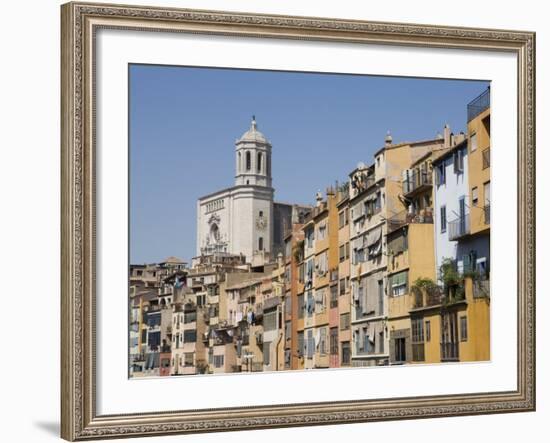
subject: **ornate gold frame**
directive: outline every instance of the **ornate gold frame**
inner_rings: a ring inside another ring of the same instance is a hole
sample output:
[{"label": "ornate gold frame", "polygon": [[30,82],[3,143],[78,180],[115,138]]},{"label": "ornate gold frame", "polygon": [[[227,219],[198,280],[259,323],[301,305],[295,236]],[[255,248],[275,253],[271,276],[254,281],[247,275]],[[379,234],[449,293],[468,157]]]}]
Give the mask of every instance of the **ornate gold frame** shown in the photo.
[{"label": "ornate gold frame", "polygon": [[[535,405],[535,33],[527,32],[313,18],[100,4],[71,3],[61,6],[62,30],[62,113],[61,117],[62,161],[62,220],[61,387],[61,436],[69,441],[113,437],[205,432],[295,426],[525,411],[534,411]],[[94,329],[95,266],[94,75],[94,32],[101,27],[135,30],[200,33],[277,38],[473,49],[511,52],[517,55],[518,67],[518,381],[516,391],[408,398],[252,407],[98,416],[95,408]]]}]

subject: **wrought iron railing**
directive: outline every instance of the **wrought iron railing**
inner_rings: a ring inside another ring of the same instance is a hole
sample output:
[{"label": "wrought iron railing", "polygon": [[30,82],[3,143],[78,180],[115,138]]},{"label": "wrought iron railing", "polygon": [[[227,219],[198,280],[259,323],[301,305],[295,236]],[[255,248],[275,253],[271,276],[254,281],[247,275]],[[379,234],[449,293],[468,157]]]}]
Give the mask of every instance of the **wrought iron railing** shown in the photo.
[{"label": "wrought iron railing", "polygon": [[456,219],[452,221],[448,222],[448,232],[449,240],[455,240],[460,238],[470,233],[470,219],[469,214],[465,214],[465,215]]},{"label": "wrought iron railing", "polygon": [[467,105],[467,121],[469,122],[472,120],[484,111],[490,106],[490,90],[488,87],[486,90],[473,100]]},{"label": "wrought iron railing", "polygon": [[457,361],[459,358],[459,349],[458,342],[449,342],[445,343],[441,343],[441,357],[442,361]]},{"label": "wrought iron railing", "polygon": [[432,208],[425,208],[420,210],[411,212],[409,210],[405,210],[398,213],[391,217],[387,219],[388,227],[388,231],[392,232],[401,227],[407,224],[422,224],[426,223],[430,224],[433,223],[433,212]]},{"label": "wrought iron railing", "polygon": [[428,186],[432,186],[432,179],[431,175],[428,171],[420,170],[413,170],[410,174],[402,183],[403,194],[407,195],[408,194],[422,187]]}]

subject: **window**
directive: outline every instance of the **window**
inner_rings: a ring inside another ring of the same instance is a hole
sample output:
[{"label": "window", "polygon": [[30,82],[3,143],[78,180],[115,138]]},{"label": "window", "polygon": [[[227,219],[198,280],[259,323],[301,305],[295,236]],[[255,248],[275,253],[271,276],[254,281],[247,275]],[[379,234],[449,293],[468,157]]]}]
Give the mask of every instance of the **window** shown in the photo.
[{"label": "window", "polygon": [[478,189],[477,187],[473,187],[472,190],[472,206],[478,206]]},{"label": "window", "polygon": [[346,286],[345,279],[340,279],[339,284],[339,293],[340,295],[344,295],[346,291]]},{"label": "window", "polygon": [[340,315],[340,329],[343,330],[349,330],[350,326],[350,313],[344,313]]},{"label": "window", "polygon": [[441,233],[445,233],[447,229],[447,225],[446,206],[444,205],[440,208],[441,228]]},{"label": "window", "polygon": [[418,319],[411,319],[412,339],[412,361],[424,361],[425,358],[424,353],[424,340],[423,319],[422,318]]},{"label": "window", "polygon": [[304,307],[305,309],[304,302],[304,296],[305,295],[301,294],[297,296],[298,310],[298,318],[303,318],[304,316]]},{"label": "window", "polygon": [[291,340],[292,331],[291,328],[291,323],[292,322],[289,321],[285,322],[285,340]]},{"label": "window", "polygon": [[337,355],[338,353],[338,328],[334,327],[330,329],[330,354],[333,355]]},{"label": "window", "polygon": [[447,312],[441,315],[441,357],[442,361],[457,361],[459,358],[459,353],[457,325],[457,316],[456,312]]},{"label": "window", "polygon": [[390,281],[391,295],[395,297],[405,295],[408,291],[408,271],[404,271],[399,273],[395,274],[390,277]]},{"label": "window", "polygon": [[324,327],[319,329],[319,353],[324,356],[327,352],[327,328]]},{"label": "window", "polygon": [[319,289],[315,291],[315,313],[321,313],[325,311],[326,310],[327,302],[327,288],[325,287],[326,288]]},{"label": "window", "polygon": [[330,288],[330,308],[337,308],[338,306],[338,289],[337,285],[335,285]]},{"label": "window", "polygon": [[196,330],[185,330],[183,334],[183,342],[186,343],[192,343],[196,342]]},{"label": "window", "polygon": [[263,361],[264,365],[270,365],[270,348],[271,342],[264,342],[263,349]]},{"label": "window", "polygon": [[466,316],[462,316],[461,318],[460,316],[460,337],[461,341],[467,341],[468,337],[467,322],[467,318]]},{"label": "window", "polygon": [[340,263],[344,261],[345,261],[345,245],[340,245],[339,250],[339,261]]},{"label": "window", "polygon": [[453,156],[454,172],[456,174],[462,173],[464,169],[464,154],[462,149],[456,150]]},{"label": "window", "polygon": [[427,342],[431,341],[431,325],[430,321],[426,321],[425,324],[425,339]]},{"label": "window", "polygon": [[470,136],[470,152],[474,152],[477,149],[478,145],[477,139],[477,135],[476,133],[472,133]]},{"label": "window", "polygon": [[406,345],[405,338],[399,338],[395,339],[395,356],[394,360],[397,362],[406,362]]},{"label": "window", "polygon": [[276,330],[277,328],[277,311],[278,310],[274,309],[272,310],[264,313],[264,317],[263,321],[264,329],[265,331],[269,331]]},{"label": "window", "polygon": [[263,217],[263,211],[259,211],[259,217]]},{"label": "window", "polygon": [[327,232],[327,222],[325,221],[326,222],[321,222],[318,228],[318,238],[319,240],[323,240],[326,238]]},{"label": "window", "polygon": [[339,212],[339,229],[343,228],[344,226],[348,225],[348,210],[347,208]]},{"label": "window", "polygon": [[395,255],[405,251],[408,249],[408,245],[407,230],[400,230],[395,232],[397,233],[392,233],[392,237],[388,238],[388,242],[387,247],[389,252]]},{"label": "window", "polygon": [[314,245],[314,230],[311,228],[307,229],[307,230],[305,234],[306,240],[306,248],[312,248]]},{"label": "window", "polygon": [[292,315],[292,301],[290,293],[287,293],[287,295],[285,298],[285,311],[286,315]]},{"label": "window", "polygon": [[299,331],[298,333],[297,348],[298,355],[301,357],[305,355],[305,348],[304,335],[303,331]]},{"label": "window", "polygon": [[442,161],[437,167],[436,172],[437,178],[437,182],[438,186],[443,185],[445,184],[446,180],[446,176],[445,161]]},{"label": "window", "polygon": [[315,299],[314,299],[312,291],[308,291],[306,298],[306,308],[307,316],[311,318],[315,310]]},{"label": "window", "polygon": [[383,315],[384,313],[384,293],[383,280],[378,280],[378,311],[377,315]]},{"label": "window", "polygon": [[351,357],[351,351],[350,342],[348,341],[346,342],[342,342],[342,349],[341,364],[344,366],[350,365]]},{"label": "window", "polygon": [[192,353],[185,353],[184,356],[184,366],[193,366],[194,364],[194,353],[190,352]]},{"label": "window", "polygon": [[195,322],[197,317],[196,312],[197,311],[193,311],[191,312],[185,312],[184,315],[184,323],[190,323]]},{"label": "window", "polygon": [[486,149],[482,151],[482,169],[486,169],[486,168],[490,167],[490,148],[486,148]]},{"label": "window", "polygon": [[246,154],[245,158],[246,160],[246,170],[249,171],[251,170],[251,156],[250,151],[247,151]]},{"label": "window", "polygon": [[311,329],[307,331],[307,341],[306,345],[307,349],[307,358],[311,359],[313,357],[315,346],[313,334],[313,329],[312,331]]},{"label": "window", "polygon": [[259,251],[263,251],[263,237],[259,237],[258,242],[258,249]]},{"label": "window", "polygon": [[214,367],[217,368],[219,368],[223,367],[224,363],[224,355],[214,355],[213,358]]},{"label": "window", "polygon": [[260,173],[262,169],[262,154],[260,151],[257,155],[257,172]]}]

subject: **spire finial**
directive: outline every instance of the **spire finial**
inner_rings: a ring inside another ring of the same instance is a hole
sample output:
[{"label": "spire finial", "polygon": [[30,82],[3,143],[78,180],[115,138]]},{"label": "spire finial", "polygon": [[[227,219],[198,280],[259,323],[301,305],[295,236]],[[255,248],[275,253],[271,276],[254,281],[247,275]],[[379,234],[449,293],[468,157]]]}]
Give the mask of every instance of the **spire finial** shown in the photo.
[{"label": "spire finial", "polygon": [[257,126],[255,115],[254,116],[253,114],[252,119],[251,125],[254,130],[256,130]]},{"label": "spire finial", "polygon": [[390,131],[388,130],[386,135],[385,140],[386,145],[391,145],[393,140],[392,136]]}]

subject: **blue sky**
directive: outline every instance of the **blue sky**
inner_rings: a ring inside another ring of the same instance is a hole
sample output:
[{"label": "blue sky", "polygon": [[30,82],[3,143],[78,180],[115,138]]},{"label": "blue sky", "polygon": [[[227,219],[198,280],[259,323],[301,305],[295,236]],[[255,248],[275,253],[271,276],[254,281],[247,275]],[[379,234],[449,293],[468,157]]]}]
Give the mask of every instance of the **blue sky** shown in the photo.
[{"label": "blue sky", "polygon": [[272,173],[276,201],[313,203],[315,192],[345,178],[358,162],[372,163],[373,153],[383,146],[385,134],[390,129],[394,142],[433,138],[448,123],[454,133],[466,128],[466,105],[488,86],[488,82],[472,81],[419,79],[331,74],[300,73],[138,65],[130,65],[130,82],[130,263],[152,263],[172,255],[188,260],[195,255],[196,201],[201,196],[234,185],[234,143],[249,127],[252,114],[256,116],[258,127],[272,143]]}]

